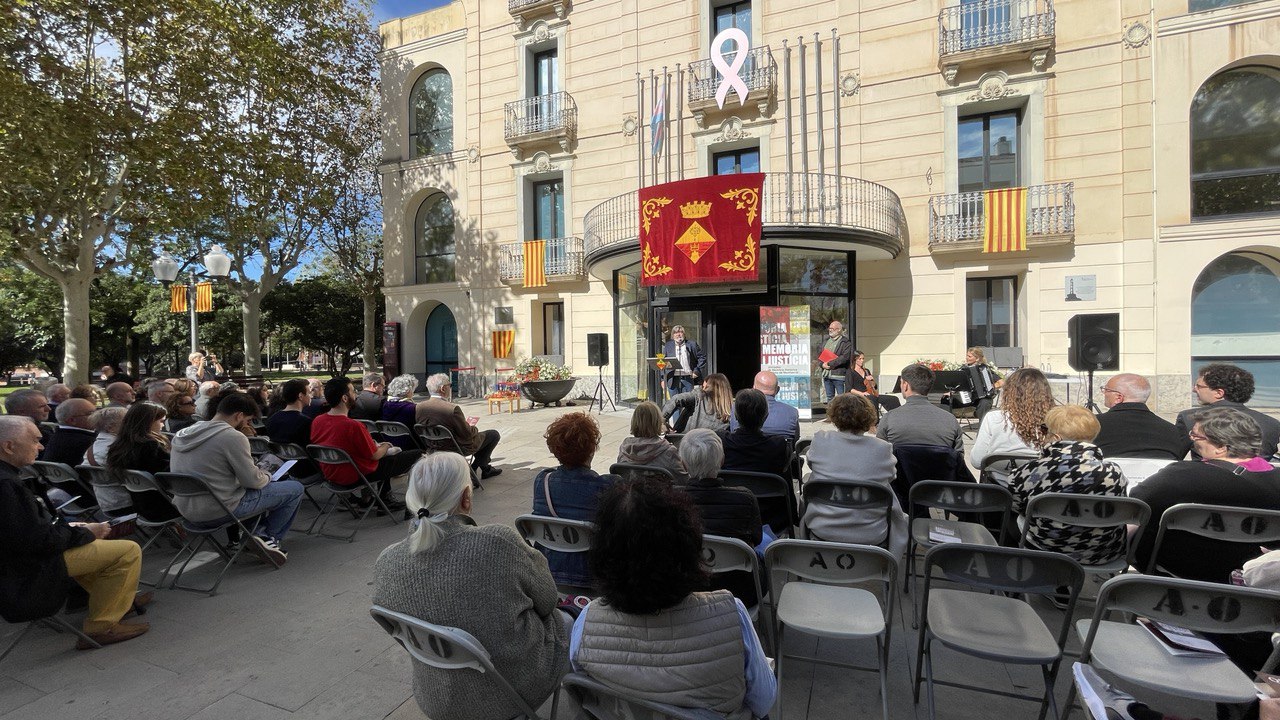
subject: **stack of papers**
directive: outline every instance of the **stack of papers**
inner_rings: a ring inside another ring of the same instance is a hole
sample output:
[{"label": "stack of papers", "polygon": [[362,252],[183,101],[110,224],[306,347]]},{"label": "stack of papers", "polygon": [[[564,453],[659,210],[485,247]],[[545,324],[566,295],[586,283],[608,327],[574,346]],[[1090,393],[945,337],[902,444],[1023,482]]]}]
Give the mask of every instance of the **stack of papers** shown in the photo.
[{"label": "stack of papers", "polygon": [[1138,624],[1147,630],[1170,654],[1181,657],[1196,657],[1211,658],[1222,657],[1226,654],[1212,642],[1192,631],[1184,628],[1144,618],[1137,618]]},{"label": "stack of papers", "polygon": [[954,529],[943,526],[930,524],[928,537],[931,542],[938,543],[958,543],[963,541]]}]

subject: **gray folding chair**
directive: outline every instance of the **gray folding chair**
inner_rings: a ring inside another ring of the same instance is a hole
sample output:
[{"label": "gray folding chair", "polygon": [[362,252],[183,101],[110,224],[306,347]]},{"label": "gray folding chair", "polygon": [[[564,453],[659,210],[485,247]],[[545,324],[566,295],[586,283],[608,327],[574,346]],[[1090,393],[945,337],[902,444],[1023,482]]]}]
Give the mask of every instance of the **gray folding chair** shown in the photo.
[{"label": "gray folding chair", "polygon": [[37,625],[43,625],[59,632],[69,632],[88,643],[94,648],[98,648],[102,646],[65,620],[61,615],[62,610],[59,611],[50,616],[25,623],[22,629],[15,633],[0,652],[0,662],[8,655],[26,635],[33,628]]},{"label": "gray folding chair", "polygon": [[[927,685],[929,720],[935,719],[934,685],[963,688],[1008,697],[1040,702],[1039,720],[1043,720],[1049,708],[1059,717],[1053,690],[1070,626],[1070,621],[1083,583],[1084,571],[1071,557],[1057,553],[1009,548],[944,543],[931,549],[925,557],[924,588],[912,699],[918,704],[921,680]],[[986,687],[934,680],[931,654],[935,640],[950,649],[974,657],[1003,663],[1040,666],[1046,689],[1041,697],[999,691]],[[1056,636],[1026,600],[1008,596],[1012,594],[1055,595],[1063,586],[1069,590],[1067,607]],[[963,589],[935,588],[935,571],[942,578],[988,594]]]},{"label": "gray folding chair", "polygon": [[[211,596],[215,594],[222,580],[247,546],[254,546],[253,532],[269,511],[265,510],[247,516],[237,517],[233,514],[233,509],[222,505],[228,514],[216,522],[201,522],[197,525],[185,518],[181,524],[187,536],[186,541],[161,575],[161,580],[168,575],[170,570],[185,553],[186,557],[173,578],[169,588],[206,593]],[[203,478],[194,475],[178,473],[157,473],[153,478],[166,495],[176,498],[204,498],[222,504]],[[189,565],[206,543],[212,544],[213,549],[225,562],[213,584],[207,588],[180,585],[179,581]],[[231,551],[217,539],[216,534],[232,526],[238,527],[241,542]],[[282,565],[264,554],[261,558],[276,570]]]},{"label": "gray folding chair", "polygon": [[402,423],[395,421],[384,421],[380,420],[375,422],[375,432],[380,433],[389,440],[396,437],[408,437],[412,443],[414,448],[426,450],[420,439],[409,427]]},{"label": "gray folding chair", "polygon": [[[323,486],[326,482],[323,473],[318,471],[305,476],[291,469],[289,477],[303,485],[305,498],[316,508],[318,514],[305,532],[309,534],[320,517],[319,513],[323,513],[323,508],[311,493],[312,489]],[[302,446],[294,443],[273,443],[271,445],[271,452],[286,462],[291,460],[301,462],[313,463],[310,456]]]},{"label": "gray folding chair", "polygon": [[1231,543],[1248,543],[1252,545],[1264,545],[1280,541],[1280,510],[1259,509],[1192,503],[1180,503],[1167,509],[1160,518],[1158,531],[1145,574],[1156,574],[1157,570],[1169,575],[1174,575],[1158,565],[1160,550],[1169,532],[1184,532],[1203,537]]},{"label": "gray folding chair", "polygon": [[483,490],[479,469],[473,466],[474,456],[464,452],[460,444],[449,428],[439,424],[429,425],[420,423],[415,425],[415,429],[424,448],[429,452],[441,450],[452,452],[462,455],[472,467],[472,483],[478,490]]},{"label": "gray folding chair", "polygon": [[262,456],[271,452],[271,443],[268,437],[259,435],[257,436],[250,436],[247,438],[249,442],[251,455],[256,460]]},{"label": "gray folding chair", "polygon": [[754,585],[756,601],[747,608],[753,622],[758,619],[760,609],[765,600],[759,557],[751,546],[739,539],[707,534],[704,534],[702,556],[704,563],[713,575],[731,572],[747,572],[751,574]]},{"label": "gray folding chair", "polygon": [[403,647],[413,659],[432,667],[448,671],[470,670],[485,674],[523,714],[518,717],[532,720],[543,720],[494,666],[488,652],[473,635],[457,628],[433,624],[374,604],[370,610],[372,618]]},{"label": "gray folding chair", "polygon": [[[526,514],[517,517],[514,522],[516,529],[529,545],[563,553],[581,553],[589,551],[596,532],[595,526],[589,522]],[[595,595],[594,588],[556,583],[561,593],[568,595]]]},{"label": "gray folding chair", "polygon": [[661,467],[629,463],[615,463],[610,466],[609,473],[618,476],[624,480],[632,480],[644,477],[666,481],[672,484],[677,484],[677,477],[668,469]]},{"label": "gray folding chair", "polygon": [[[113,494],[118,495],[126,490],[113,476],[108,469],[102,466],[78,465],[75,470],[84,484],[90,488],[94,498],[111,498]],[[101,514],[108,517],[115,517],[133,512],[129,505],[118,506],[116,501],[109,504],[117,505],[110,509],[104,507],[107,503],[100,500],[97,502]]]},{"label": "gray folding chair", "polygon": [[[1126,553],[1110,562],[1096,564],[1080,564],[1086,574],[1096,576],[1123,573],[1133,564],[1137,538],[1141,537],[1151,513],[1150,508],[1145,502],[1134,498],[1064,493],[1045,493],[1031,498],[1026,507],[1025,524],[1020,543],[1021,547],[1030,548],[1029,537],[1033,525],[1038,519],[1083,528],[1100,529],[1111,528],[1122,534]],[[1137,525],[1136,533],[1128,534],[1127,525]]]},{"label": "gray folding chair", "polygon": [[794,538],[794,530],[798,523],[795,504],[795,496],[790,482],[779,475],[769,473],[734,470],[721,470],[718,477],[727,486],[745,487],[755,495],[758,501],[765,499],[778,499],[785,505],[788,523],[785,531],[788,537]]},{"label": "gray folding chair", "polygon": [[993,454],[984,458],[979,468],[979,483],[989,483],[1008,488],[1008,478],[1015,470],[1031,461],[1038,459],[1039,455],[1023,453],[1012,453],[1008,454]]},{"label": "gray folding chair", "polygon": [[[346,450],[324,445],[313,444],[307,446],[306,451],[316,463],[335,466],[349,466],[356,476],[357,482],[350,485],[339,485],[325,478],[325,485],[333,494],[318,516],[319,527],[315,529],[316,534],[330,538],[352,542],[358,531],[358,523],[369,515],[376,508],[380,508],[390,519],[393,525],[400,522],[399,517],[392,513],[376,489],[350,457]],[[335,508],[341,503],[355,516],[356,525],[348,535],[325,534],[324,529]],[[359,508],[351,503],[351,496],[364,489],[374,501],[358,512]]]},{"label": "gray folding chair", "polygon": [[377,426],[375,421],[366,419],[356,419],[365,429],[369,431],[371,435],[377,432]]},{"label": "gray folding chair", "polygon": [[664,435],[664,439],[678,449],[681,441],[686,437],[686,433],[671,432]]},{"label": "gray folding chair", "polygon": [[64,516],[92,521],[98,514],[100,510],[91,487],[84,481],[76,470],[67,464],[44,461],[35,461],[32,466],[38,482],[46,489],[59,489],[76,499],[61,508],[59,512]]},{"label": "gray folding chair", "polygon": [[[863,545],[802,540],[778,540],[766,547],[765,558],[775,599],[773,617],[777,676],[781,687],[784,657],[879,674],[883,716],[888,720],[888,658],[898,563],[891,553],[881,548]],[[875,638],[878,668],[869,668],[812,657],[786,655],[783,650],[783,634],[787,628],[809,635],[842,640]],[[880,584],[882,599],[866,589],[851,586],[868,582]],[[782,691],[779,687],[777,719],[783,718]],[[797,577],[801,581],[779,582],[778,573]]]},{"label": "gray folding chair", "polygon": [[[884,533],[878,538],[870,538],[861,544],[887,547],[890,539],[894,493],[890,486],[870,481],[845,481],[811,480],[802,486],[802,497],[806,506],[828,506],[855,513],[861,518],[879,516],[883,517]],[[801,526],[804,539],[822,540],[806,526]]]},{"label": "gray folding chair", "polygon": [[575,672],[564,677],[553,701],[552,718],[557,718],[560,693],[568,693],[593,720],[718,720],[724,717],[710,710],[685,708],[651,701],[632,696],[600,683],[585,673]]},{"label": "gray folding chair", "polygon": [[[136,526],[149,535],[140,549],[144,553],[163,535],[169,535],[175,542],[177,548],[182,548],[186,541],[178,531],[181,526],[180,514],[177,519],[160,519],[146,516],[145,511],[147,507],[166,506],[171,509],[173,514],[178,514],[169,497],[162,489],[152,474],[137,470],[127,470],[124,485],[126,490],[135,500],[134,510],[137,511]],[[140,579],[139,583],[152,587],[160,587],[165,580],[173,559],[163,573],[153,582]],[[145,493],[155,493],[148,498],[156,502],[141,503],[136,500]],[[83,470],[90,466],[81,466],[77,469]],[[104,468],[91,468],[96,472]]]},{"label": "gray folding chair", "polygon": [[[1127,683],[1179,697],[1217,703],[1247,703],[1257,696],[1252,680],[1225,656],[1214,658],[1174,656],[1140,625],[1104,620],[1110,612],[1117,610],[1194,631],[1226,635],[1259,632],[1273,632],[1280,627],[1280,592],[1231,585],[1135,574],[1128,574],[1111,579],[1102,586],[1092,619],[1080,619],[1075,626],[1083,642],[1079,661],[1109,671]],[[1073,686],[1067,701],[1068,714],[1076,692]]]}]

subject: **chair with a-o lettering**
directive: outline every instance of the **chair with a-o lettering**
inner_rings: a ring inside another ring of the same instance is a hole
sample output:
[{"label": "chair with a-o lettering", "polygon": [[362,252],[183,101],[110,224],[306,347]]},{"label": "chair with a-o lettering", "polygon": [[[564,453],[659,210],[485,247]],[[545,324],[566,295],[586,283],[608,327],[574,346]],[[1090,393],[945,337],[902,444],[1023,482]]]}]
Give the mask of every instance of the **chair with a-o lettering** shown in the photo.
[{"label": "chair with a-o lettering", "polygon": [[35,461],[31,467],[39,483],[47,490],[56,489],[64,492],[73,499],[57,509],[61,515],[79,520],[92,521],[98,516],[100,509],[90,485],[84,481],[76,470],[68,464],[44,461]]},{"label": "chair with a-o lettering", "polygon": [[269,438],[263,435],[248,436],[248,438],[251,454],[255,461],[259,459],[263,456],[271,452],[271,442]]},{"label": "chair with a-o lettering", "polygon": [[412,445],[411,449],[416,448],[426,450],[419,436],[414,433],[408,426],[403,423],[395,421],[390,421],[380,420],[375,422],[376,432],[381,433],[383,437],[394,443],[397,442],[392,438],[406,437]]},{"label": "chair with a-o lettering", "polygon": [[794,530],[798,523],[798,511],[796,499],[791,482],[778,475],[771,473],[721,469],[718,476],[725,486],[743,487],[749,490],[756,496],[764,522],[776,526],[779,519],[786,525],[780,530],[789,537],[794,537]]},{"label": "chair with a-o lettering", "polygon": [[[784,657],[858,670],[879,672],[884,720],[889,718],[888,683],[888,659],[898,564],[892,554],[881,548],[863,545],[802,540],[777,540],[766,548],[765,561],[774,595],[773,629],[778,683],[782,683]],[[785,655],[783,637],[786,629],[817,637],[844,640],[875,638],[878,668],[868,668],[811,657]],[[853,586],[863,583],[877,584],[883,593],[881,599],[869,590]],[[778,718],[782,718],[782,692],[778,693]]]},{"label": "chair with a-o lettering", "polygon": [[685,708],[641,699],[605,685],[581,672],[575,672],[564,676],[552,706],[552,718],[556,718],[561,693],[567,693],[592,720],[713,720],[721,716],[708,710]]},{"label": "chair with a-o lettering", "polygon": [[[319,520],[319,527],[314,531],[321,536],[352,542],[358,531],[358,527],[352,529],[349,535],[332,535],[324,533],[324,527],[340,502],[356,517],[357,523],[362,520],[377,509],[389,517],[394,525],[400,521],[398,514],[390,511],[383,498],[345,450],[325,445],[311,444],[306,449],[309,456],[318,464],[336,466],[349,466],[358,480],[350,485],[341,485],[326,479],[325,484],[333,495],[322,511]],[[353,494],[362,490],[374,500],[358,514],[358,508],[350,502]]]},{"label": "chair with a-o lettering", "polygon": [[[1080,564],[1087,575],[1110,576],[1124,572],[1132,565],[1136,546],[1136,538],[1140,537],[1150,517],[1150,507],[1144,502],[1135,498],[1067,493],[1045,493],[1031,498],[1026,507],[1025,524],[1020,543],[1022,547],[1037,549],[1028,541],[1034,522],[1041,520],[1090,529],[1113,529],[1124,537],[1125,551],[1122,555],[1108,562],[1096,564]],[[1136,531],[1130,534],[1126,528],[1136,524]]]},{"label": "chair with a-o lettering", "polygon": [[1159,564],[1161,550],[1170,538],[1170,533],[1182,532],[1226,543],[1247,544],[1251,547],[1280,541],[1280,510],[1273,510],[1189,503],[1180,503],[1168,508],[1161,516],[1156,536],[1145,572],[1151,574],[1177,575]]},{"label": "chair with a-o lettering", "polygon": [[[850,529],[855,522],[858,529],[883,527],[883,534],[876,530],[877,536],[860,539],[859,544],[888,547],[890,541],[894,496],[892,489],[884,484],[868,481],[845,481],[811,480],[802,486],[802,495],[807,513],[810,508],[831,508],[830,515],[851,518]],[[804,539],[826,540],[812,531],[807,525],[801,524]]]},{"label": "chair with a-o lettering", "polygon": [[703,534],[702,556],[704,563],[713,575],[734,572],[742,572],[749,573],[754,587],[754,601],[748,602],[749,598],[738,597],[747,609],[752,620],[756,621],[765,598],[760,561],[754,549],[742,540],[717,535]]},{"label": "chair with a-o lettering", "polygon": [[[596,531],[595,526],[589,522],[526,514],[517,517],[514,523],[517,530],[529,545],[563,553],[584,553],[590,550]],[[557,583],[557,587],[560,592],[567,595],[595,595],[594,588]]]},{"label": "chair with a-o lettering", "polygon": [[474,455],[466,453],[451,430],[446,426],[438,424],[428,424],[417,423],[414,428],[419,438],[420,443],[427,452],[441,451],[454,452],[463,456],[472,467],[472,483],[475,488],[480,490],[484,489],[481,479],[481,471],[474,467]]}]

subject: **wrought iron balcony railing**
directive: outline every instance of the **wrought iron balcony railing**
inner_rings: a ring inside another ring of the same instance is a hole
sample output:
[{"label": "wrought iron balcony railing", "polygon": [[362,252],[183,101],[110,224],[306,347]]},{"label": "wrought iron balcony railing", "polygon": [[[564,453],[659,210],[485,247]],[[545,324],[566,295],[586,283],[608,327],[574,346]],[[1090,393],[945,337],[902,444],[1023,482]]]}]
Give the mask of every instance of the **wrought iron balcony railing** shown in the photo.
[{"label": "wrought iron balcony railing", "polygon": [[[565,237],[545,240],[544,257],[544,272],[549,280],[563,279],[568,280],[582,279],[584,272],[583,238],[578,237]],[[513,242],[499,245],[499,272],[501,280],[505,282],[520,282],[524,276],[524,243]]]},{"label": "wrought iron balcony railing", "polygon": [[939,14],[939,52],[941,57],[987,48],[998,48],[1004,46],[1018,46],[1029,42],[1053,40],[1055,32],[1055,14],[1051,0],[977,0],[942,9]]},{"label": "wrought iron balcony railing", "polygon": [[[778,69],[768,44],[752,48],[748,51],[746,60],[738,72],[739,77],[743,80],[749,92],[748,100],[763,105],[776,94],[778,79]],[[688,90],[688,100],[691,106],[704,106],[709,103],[714,104],[716,94],[723,77],[715,67],[711,58],[694,61],[689,65],[690,79]],[[728,105],[737,106],[735,93],[730,92]]]},{"label": "wrought iron balcony railing", "polygon": [[569,93],[561,91],[527,98],[507,103],[505,107],[504,135],[509,144],[533,139],[558,138],[571,139],[576,136],[577,108],[573,98]]},{"label": "wrought iron balcony railing", "polygon": [[562,19],[566,16],[569,8],[569,0],[508,0],[508,11],[516,22],[519,29],[523,30],[529,19],[541,14],[554,14],[557,18]]},{"label": "wrought iron balcony railing", "polygon": [[[987,218],[983,191],[971,192],[932,196],[929,202],[929,240],[931,248],[962,248],[963,243],[982,243]],[[1074,237],[1074,204],[1073,200],[1074,182],[1027,186],[1026,211],[1026,232],[1029,243],[1036,239]]]}]

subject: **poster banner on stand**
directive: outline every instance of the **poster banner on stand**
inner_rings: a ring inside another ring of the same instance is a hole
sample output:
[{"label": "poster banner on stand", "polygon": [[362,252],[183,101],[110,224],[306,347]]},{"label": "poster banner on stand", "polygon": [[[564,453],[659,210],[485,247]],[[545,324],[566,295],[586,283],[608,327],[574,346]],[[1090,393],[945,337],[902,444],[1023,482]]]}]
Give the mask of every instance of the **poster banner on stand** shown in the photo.
[{"label": "poster banner on stand", "polygon": [[812,418],[811,395],[811,352],[809,332],[810,318],[810,306],[764,306],[760,307],[761,333],[761,370],[773,371],[778,377],[779,389],[777,400],[797,408],[802,419]]}]

